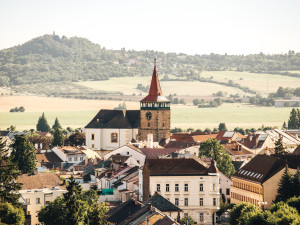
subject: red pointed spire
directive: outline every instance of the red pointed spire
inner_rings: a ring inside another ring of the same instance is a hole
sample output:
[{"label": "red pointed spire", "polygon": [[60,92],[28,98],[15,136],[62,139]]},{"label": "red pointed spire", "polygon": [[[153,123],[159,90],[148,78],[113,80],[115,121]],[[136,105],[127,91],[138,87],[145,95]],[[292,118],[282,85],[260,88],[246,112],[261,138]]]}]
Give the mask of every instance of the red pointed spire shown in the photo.
[{"label": "red pointed spire", "polygon": [[[162,93],[158,76],[156,68],[156,58],[154,61],[154,68],[151,83],[148,96],[147,96],[140,102],[154,102],[158,101],[158,96],[162,96]],[[165,100],[169,101],[166,99],[165,99]]]}]

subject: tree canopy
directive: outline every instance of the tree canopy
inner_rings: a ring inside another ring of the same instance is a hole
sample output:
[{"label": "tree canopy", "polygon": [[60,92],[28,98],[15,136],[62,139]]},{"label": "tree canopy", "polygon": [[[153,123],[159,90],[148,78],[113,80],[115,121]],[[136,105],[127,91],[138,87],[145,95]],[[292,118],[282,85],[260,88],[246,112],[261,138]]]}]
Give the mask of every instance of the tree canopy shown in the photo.
[{"label": "tree canopy", "polygon": [[36,158],[35,149],[33,145],[25,134],[21,134],[23,135],[16,135],[15,138],[14,142],[11,144],[12,150],[11,154],[12,162],[17,163],[18,167],[18,169],[24,173],[32,173],[35,171],[36,167]]}]

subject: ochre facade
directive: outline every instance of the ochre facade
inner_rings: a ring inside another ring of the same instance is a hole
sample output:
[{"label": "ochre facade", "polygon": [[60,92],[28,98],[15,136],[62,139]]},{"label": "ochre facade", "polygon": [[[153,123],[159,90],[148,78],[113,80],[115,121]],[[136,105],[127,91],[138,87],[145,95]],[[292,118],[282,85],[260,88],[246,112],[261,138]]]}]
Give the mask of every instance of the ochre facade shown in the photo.
[{"label": "ochre facade", "polygon": [[[152,110],[142,109],[140,111],[140,123],[139,136],[141,141],[143,141],[147,140],[147,135],[149,134],[153,134],[153,141],[158,143],[161,139],[166,138],[170,138],[170,109],[164,108],[166,109],[158,109],[160,108]],[[151,114],[151,119],[147,118],[146,115],[149,111]]]}]

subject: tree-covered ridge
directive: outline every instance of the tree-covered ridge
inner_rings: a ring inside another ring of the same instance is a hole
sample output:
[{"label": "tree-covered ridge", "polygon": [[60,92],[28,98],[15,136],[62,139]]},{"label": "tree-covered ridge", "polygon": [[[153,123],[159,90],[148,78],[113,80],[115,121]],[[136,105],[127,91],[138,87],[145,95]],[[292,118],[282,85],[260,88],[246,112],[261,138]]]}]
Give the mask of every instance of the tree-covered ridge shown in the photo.
[{"label": "tree-covered ridge", "polygon": [[222,55],[218,54],[202,55],[193,55],[157,52],[148,50],[144,51],[124,50],[108,50],[84,38],[74,37],[68,38],[65,36],[60,37],[57,35],[45,35],[34,39],[21,45],[6,49],[0,50],[0,86],[4,86],[47,82],[68,81],[91,80],[99,80],[108,79],[112,77],[124,76],[149,75],[149,66],[152,62],[154,58],[158,58],[161,66],[160,71],[163,74],[170,74],[189,79],[199,79],[201,71],[219,71],[226,70],[275,73],[290,76],[300,76],[300,74],[287,72],[289,70],[300,70],[300,54],[290,50],[287,54],[266,55],[262,53],[249,55]]}]

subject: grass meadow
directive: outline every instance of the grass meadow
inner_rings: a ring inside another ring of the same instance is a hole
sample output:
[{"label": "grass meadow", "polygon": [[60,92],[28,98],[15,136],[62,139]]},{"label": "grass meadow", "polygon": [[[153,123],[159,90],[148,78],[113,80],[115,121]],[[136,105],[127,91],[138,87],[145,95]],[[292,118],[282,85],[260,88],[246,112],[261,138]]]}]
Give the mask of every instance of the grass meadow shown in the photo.
[{"label": "grass meadow", "polygon": [[[21,130],[35,128],[37,122],[39,117],[44,111],[50,127],[52,126],[56,117],[57,117],[64,128],[69,126],[74,128],[83,127],[93,118],[100,109],[111,109],[120,103],[117,101],[91,100],[61,99],[62,98],[51,98],[32,96],[10,96],[0,98],[0,129],[2,130],[12,125],[16,126],[17,130]],[[276,126],[281,127],[283,121],[287,121],[291,108],[261,107],[235,103],[233,104],[225,104],[216,108],[198,108],[194,106],[178,105],[172,106],[171,113],[171,128],[178,127],[185,129],[191,127],[195,129],[199,128],[201,129],[217,127],[220,122],[225,122],[229,129],[236,127],[251,128],[253,127],[258,128],[262,126]],[[22,102],[26,110],[24,113],[10,113],[8,109],[17,106],[21,106],[19,102]],[[129,109],[139,109],[139,102],[126,102]],[[33,104],[30,106],[30,101]]]}]

